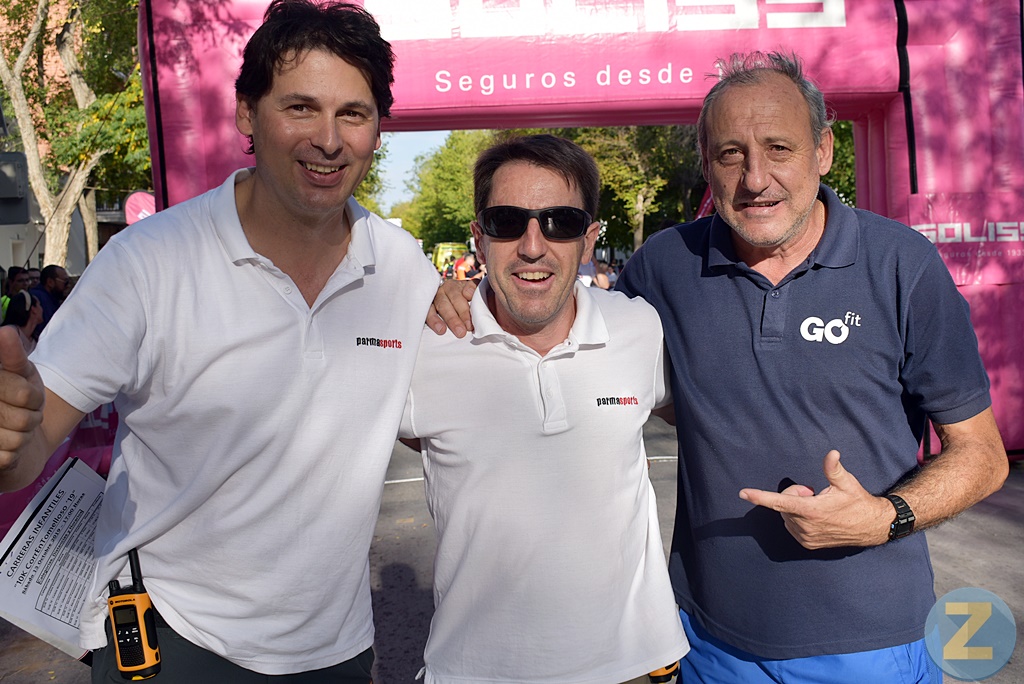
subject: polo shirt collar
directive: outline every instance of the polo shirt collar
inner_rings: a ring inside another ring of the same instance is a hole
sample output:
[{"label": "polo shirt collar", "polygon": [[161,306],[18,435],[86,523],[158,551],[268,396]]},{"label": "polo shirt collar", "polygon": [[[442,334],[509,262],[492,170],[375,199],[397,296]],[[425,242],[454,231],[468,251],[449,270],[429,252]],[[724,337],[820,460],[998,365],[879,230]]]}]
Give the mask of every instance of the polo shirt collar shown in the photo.
[{"label": "polo shirt collar", "polygon": [[570,338],[580,345],[597,346],[606,344],[611,338],[603,315],[600,308],[595,299],[596,292],[577,279],[574,289],[577,304],[576,317],[570,332]]},{"label": "polo shirt collar", "polygon": [[346,257],[343,261],[343,266],[347,261],[350,267],[365,270],[376,265],[376,256],[374,246],[373,232],[369,223],[370,212],[358,204],[354,197],[350,197],[346,204],[346,212],[351,228],[351,237]]},{"label": "polo shirt collar", "polygon": [[[809,258],[816,265],[829,268],[841,268],[855,263],[859,247],[860,234],[858,222],[855,211],[841,202],[833,190],[824,184],[820,184],[818,198],[822,200],[826,206],[828,218],[823,236]],[[731,227],[716,213],[713,217],[710,228],[708,248],[708,267],[734,266],[739,262],[732,240]]]},{"label": "polo shirt collar", "polygon": [[229,259],[236,265],[242,262],[260,258],[248,242],[241,225],[238,210],[235,199],[235,185],[249,177],[254,171],[253,167],[236,170],[215,192],[211,205],[213,217],[213,227],[225,250]]},{"label": "polo shirt collar", "polygon": [[835,192],[822,183],[819,189],[819,197],[825,204],[828,217],[824,234],[810,257],[816,265],[828,268],[843,268],[856,262],[859,246],[860,237],[859,222],[855,211],[841,202]]},{"label": "polo shirt collar", "polygon": [[712,216],[709,234],[708,257],[708,266],[712,268],[716,267],[733,266],[739,261],[732,240],[731,227],[716,213]]},{"label": "polo shirt collar", "polygon": [[[574,285],[573,295],[576,300],[576,315],[568,337],[573,346],[599,346],[607,343],[610,337],[604,317],[590,289],[577,279]],[[487,295],[492,288],[485,276],[470,302],[470,312],[474,326],[473,337],[482,340],[488,337],[505,340],[516,339],[515,336],[502,329],[487,304]]]},{"label": "polo shirt collar", "polygon": [[[247,239],[242,228],[235,200],[234,189],[236,184],[251,175],[255,168],[238,169],[216,190],[212,205],[214,217],[214,227],[231,261],[237,264],[244,261],[270,261],[254,251]],[[339,268],[363,271],[376,264],[373,234],[368,221],[369,211],[360,206],[354,198],[350,197],[346,204],[345,212],[353,231],[346,257]]]}]

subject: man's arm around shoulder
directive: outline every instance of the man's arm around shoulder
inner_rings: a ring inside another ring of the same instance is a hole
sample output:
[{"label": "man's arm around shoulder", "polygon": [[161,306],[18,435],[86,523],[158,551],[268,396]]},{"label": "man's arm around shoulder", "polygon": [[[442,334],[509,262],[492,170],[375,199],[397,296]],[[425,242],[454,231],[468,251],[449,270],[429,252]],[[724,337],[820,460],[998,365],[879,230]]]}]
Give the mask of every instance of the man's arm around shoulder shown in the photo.
[{"label": "man's arm around shoulder", "polygon": [[47,460],[84,415],[55,394],[45,389],[36,368],[27,358],[16,330],[13,326],[0,328],[0,491],[14,491],[30,485],[43,469]]}]

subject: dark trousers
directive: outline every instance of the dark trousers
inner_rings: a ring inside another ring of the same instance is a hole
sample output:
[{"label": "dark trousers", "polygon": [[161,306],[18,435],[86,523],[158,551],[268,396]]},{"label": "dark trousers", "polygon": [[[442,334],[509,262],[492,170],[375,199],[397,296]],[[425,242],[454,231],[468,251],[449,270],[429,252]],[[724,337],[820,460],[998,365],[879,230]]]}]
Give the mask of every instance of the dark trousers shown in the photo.
[{"label": "dark trousers", "polygon": [[[161,671],[147,682],[154,684],[371,684],[371,670],[374,660],[373,648],[369,649],[349,660],[327,668],[288,675],[265,675],[245,669],[184,639],[160,620],[156,630],[161,654]],[[126,684],[127,680],[118,672],[109,623],[107,629],[108,646],[92,652],[92,684]]]}]

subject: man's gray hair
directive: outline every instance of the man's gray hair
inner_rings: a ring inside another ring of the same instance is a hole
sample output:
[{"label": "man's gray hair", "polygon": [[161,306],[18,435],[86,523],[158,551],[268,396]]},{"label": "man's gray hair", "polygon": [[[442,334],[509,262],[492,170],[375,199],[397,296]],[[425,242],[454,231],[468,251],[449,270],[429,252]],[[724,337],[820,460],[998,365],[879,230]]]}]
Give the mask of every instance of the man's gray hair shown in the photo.
[{"label": "man's gray hair", "polygon": [[757,51],[748,53],[735,53],[726,59],[718,59],[715,64],[720,73],[720,80],[711,89],[704,100],[697,124],[698,144],[702,162],[707,161],[707,114],[711,106],[724,90],[733,85],[746,85],[760,83],[766,74],[774,72],[787,77],[795,84],[808,105],[815,147],[820,143],[825,130],[830,128],[834,120],[827,112],[823,94],[815,84],[805,77],[800,60],[794,53],[770,52],[766,53]]}]

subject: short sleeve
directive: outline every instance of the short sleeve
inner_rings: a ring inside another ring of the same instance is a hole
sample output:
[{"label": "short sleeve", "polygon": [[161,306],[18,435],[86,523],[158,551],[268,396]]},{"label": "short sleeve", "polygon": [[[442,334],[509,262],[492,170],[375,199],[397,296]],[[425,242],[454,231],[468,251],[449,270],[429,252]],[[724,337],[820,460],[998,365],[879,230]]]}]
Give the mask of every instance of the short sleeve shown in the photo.
[{"label": "short sleeve", "polygon": [[926,263],[911,292],[907,316],[904,364],[900,373],[900,379],[906,391],[935,422],[942,424],[960,422],[976,415],[990,406],[989,380],[980,357],[977,338],[970,319],[969,305],[957,289],[947,269],[935,252]]},{"label": "short sleeve", "polygon": [[45,386],[80,411],[88,412],[100,405],[112,401],[119,393],[139,384],[142,347],[147,327],[146,286],[130,256],[115,240],[100,251],[46,327],[32,358],[39,371]]}]

